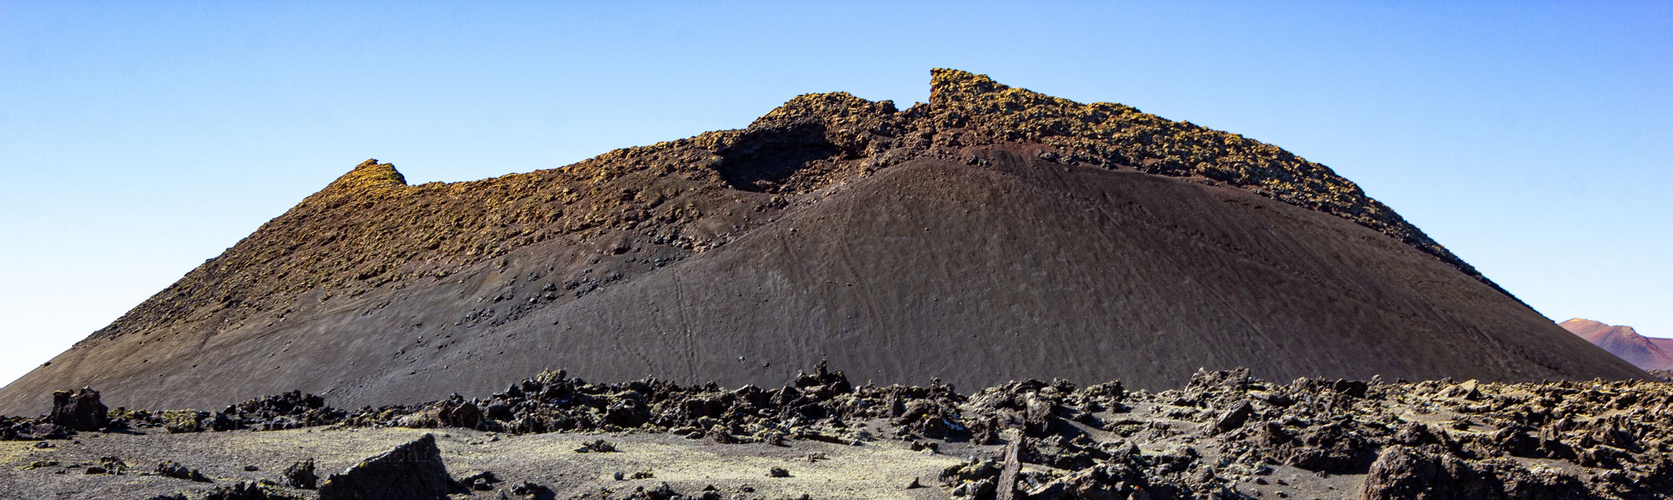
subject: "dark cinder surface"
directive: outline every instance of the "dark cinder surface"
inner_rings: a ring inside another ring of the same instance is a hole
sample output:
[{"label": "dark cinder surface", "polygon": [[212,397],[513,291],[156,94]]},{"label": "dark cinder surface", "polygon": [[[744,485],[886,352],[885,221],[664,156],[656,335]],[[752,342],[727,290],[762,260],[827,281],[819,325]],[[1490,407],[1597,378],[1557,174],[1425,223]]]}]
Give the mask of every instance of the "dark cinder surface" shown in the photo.
[{"label": "dark cinder surface", "polygon": [[[727,248],[506,330],[550,354],[509,363],[510,374],[563,365],[584,376],[618,380],[647,374],[684,380],[720,379],[724,383],[779,384],[788,374],[824,359],[865,381],[925,383],[933,376],[971,389],[1019,378],[1121,379],[1139,387],[1177,386],[1195,369],[1248,366],[1259,376],[1282,380],[1300,376],[1517,379],[1636,375],[1632,368],[1590,348],[1526,307],[1419,252],[1356,225],[1246,194],[1156,176],[1059,165],[997,151],[993,168],[923,160],[838,188],[829,198]],[[498,344],[491,335],[475,342]]]},{"label": "dark cinder surface", "polygon": [[[557,243],[531,245],[443,279],[425,279],[347,299],[300,300],[285,322],[248,322],[215,334],[119,337],[68,351],[50,367],[77,380],[52,380],[42,370],[4,391],[5,413],[27,413],[44,404],[34,393],[53,384],[94,385],[111,406],[212,408],[250,397],[295,389],[322,394],[338,407],[428,401],[455,392],[478,397],[548,367],[602,382],[651,376],[693,383],[780,385],[824,358],[858,382],[927,384],[933,376],[969,390],[1025,377],[1062,377],[1085,383],[1121,378],[1130,388],[1180,386],[1196,368],[1248,367],[1259,377],[1283,381],[1301,376],[1519,380],[1641,377],[1644,373],[1567,332],[1517,301],[1406,244],[1348,221],[1207,182],[1044,161],[1025,146],[965,150],[983,163],[924,158],[878,170],[795,199],[779,211],[743,215],[750,229],[728,244],[657,265],[633,243],[608,252]],[[555,300],[542,299],[546,285],[610,272],[611,261],[644,267],[587,294],[559,288]]]}]

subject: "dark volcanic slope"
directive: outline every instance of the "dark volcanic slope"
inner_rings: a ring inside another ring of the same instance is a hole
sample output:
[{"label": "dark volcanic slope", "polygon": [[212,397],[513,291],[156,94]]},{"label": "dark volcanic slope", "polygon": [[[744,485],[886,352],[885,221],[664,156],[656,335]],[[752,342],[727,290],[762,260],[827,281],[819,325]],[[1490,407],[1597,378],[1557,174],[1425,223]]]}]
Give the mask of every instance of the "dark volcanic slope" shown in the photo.
[{"label": "dark volcanic slope", "polygon": [[1614,326],[1591,320],[1575,318],[1559,324],[1566,330],[1645,370],[1666,370],[1673,369],[1673,339],[1645,337],[1639,334],[1631,326]]},{"label": "dark volcanic slope", "polygon": [[450,392],[482,392],[548,366],[605,379],[657,376],[777,385],[822,357],[862,378],[921,383],[933,376],[971,388],[1019,377],[1120,378],[1139,386],[1174,385],[1198,367],[1250,366],[1261,377],[1283,379],[1299,375],[1509,379],[1643,376],[1642,372],[1565,332],[1512,298],[1346,179],[1270,145],[1109,104],[1084,105],[997,84],[980,75],[937,69],[930,103],[905,110],[839,93],[802,95],[745,128],[613,152],[564,168],[465,183],[408,186],[392,166],[368,161],[46,365],[0,391],[0,412],[39,412],[50,389],[93,384],[115,405],[211,407],[258,394],[299,389],[325,394],[343,406],[433,399]]}]

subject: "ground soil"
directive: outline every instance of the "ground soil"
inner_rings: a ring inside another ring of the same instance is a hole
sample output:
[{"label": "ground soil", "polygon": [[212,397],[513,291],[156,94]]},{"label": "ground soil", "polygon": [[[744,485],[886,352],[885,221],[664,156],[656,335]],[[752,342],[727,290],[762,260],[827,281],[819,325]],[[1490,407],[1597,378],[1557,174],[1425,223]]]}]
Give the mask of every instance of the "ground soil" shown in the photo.
[{"label": "ground soil", "polygon": [[[712,498],[928,498],[993,499],[999,478],[1014,477],[1015,498],[1046,500],[1082,498],[1298,498],[1382,500],[1403,497],[1401,486],[1415,479],[1434,498],[1673,499],[1673,385],[1657,381],[1520,384],[1442,381],[1403,383],[1301,379],[1283,385],[1250,378],[1246,370],[1195,373],[1188,388],[1156,392],[1124,390],[1118,382],[1079,387],[1065,381],[1018,381],[968,394],[949,393],[944,387],[852,387],[842,374],[820,370],[797,381],[801,397],[750,398],[755,388],[676,387],[640,381],[596,386],[548,372],[484,401],[446,400],[413,407],[333,413],[332,423],[278,431],[256,431],[284,419],[242,413],[242,427],[216,431],[112,410],[110,428],[40,439],[18,434],[46,429],[39,423],[8,427],[0,444],[0,498],[147,498],[179,492],[193,500],[238,483],[259,484],[267,494],[316,499],[315,490],[290,487],[281,471],[298,461],[312,459],[322,479],[426,434],[435,436],[441,459],[454,479],[490,471],[499,481],[451,498],[697,498],[709,491]],[[570,432],[517,432],[536,415],[582,417]],[[202,474],[207,483],[153,474],[165,460]],[[501,420],[458,408],[513,402]],[[618,419],[617,409],[638,404],[644,416]],[[1017,475],[999,473],[1011,455],[1021,464]],[[308,400],[289,395],[262,401],[295,401]],[[693,421],[714,425],[704,433]]]}]

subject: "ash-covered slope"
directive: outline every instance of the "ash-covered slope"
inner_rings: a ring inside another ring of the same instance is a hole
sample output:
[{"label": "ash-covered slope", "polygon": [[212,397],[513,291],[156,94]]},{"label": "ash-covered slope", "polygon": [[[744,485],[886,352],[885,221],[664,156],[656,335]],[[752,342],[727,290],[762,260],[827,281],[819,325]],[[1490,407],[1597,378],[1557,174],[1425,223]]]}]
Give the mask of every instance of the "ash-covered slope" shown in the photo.
[{"label": "ash-covered slope", "polygon": [[1575,318],[1559,323],[1564,329],[1645,370],[1666,370],[1673,369],[1673,339],[1643,337],[1631,326],[1616,326],[1581,318]]},{"label": "ash-covered slope", "polygon": [[68,351],[0,391],[0,412],[39,412],[50,389],[91,384],[126,406],[207,406],[292,388],[326,394],[341,406],[423,400],[454,392],[479,392],[543,367],[567,367],[576,375],[619,379],[649,375],[775,385],[822,357],[878,382],[923,382],[932,376],[972,388],[1024,376],[1126,381],[1141,386],[1172,385],[1198,367],[1250,366],[1258,376],[1463,377],[1497,380],[1644,376],[1641,372],[1560,329],[1521,304],[1344,178],[1270,145],[1105,103],[1086,105],[1003,86],[976,74],[937,69],[930,102],[904,110],[841,93],[801,95],[746,128],[617,151],[562,168],[472,182],[409,186],[392,166],[368,161]]}]

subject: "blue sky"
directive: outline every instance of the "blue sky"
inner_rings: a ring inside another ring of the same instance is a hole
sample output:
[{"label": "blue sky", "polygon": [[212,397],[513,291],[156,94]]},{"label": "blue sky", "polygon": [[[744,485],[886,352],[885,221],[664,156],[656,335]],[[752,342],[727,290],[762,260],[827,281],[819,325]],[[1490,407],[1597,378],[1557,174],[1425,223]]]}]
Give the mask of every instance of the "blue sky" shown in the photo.
[{"label": "blue sky", "polygon": [[927,99],[928,69],[946,66],[990,75],[1001,82],[1083,102],[1111,101],[1269,142],[1333,167],[1543,313],[1558,321],[1577,316],[1634,326],[1647,335],[1672,337],[1673,215],[1673,2],[1065,2],[1017,3],[844,2],[838,7],[799,2],[577,4],[552,2],[0,2],[0,346],[0,382],[12,380],[113,319],[368,157],[394,163],[411,182],[460,181],[562,166],[613,149],[741,126],[797,94],[840,90],[904,105]]}]

